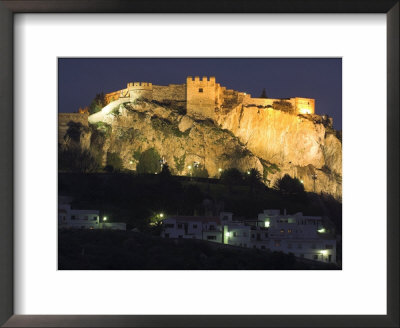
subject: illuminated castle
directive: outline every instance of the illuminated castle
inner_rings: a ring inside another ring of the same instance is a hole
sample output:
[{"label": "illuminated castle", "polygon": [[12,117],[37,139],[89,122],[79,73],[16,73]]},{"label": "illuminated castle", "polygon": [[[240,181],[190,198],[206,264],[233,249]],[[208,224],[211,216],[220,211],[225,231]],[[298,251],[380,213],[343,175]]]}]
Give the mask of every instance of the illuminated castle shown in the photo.
[{"label": "illuminated castle", "polygon": [[132,101],[139,99],[145,99],[149,101],[156,101],[162,103],[174,103],[185,106],[188,115],[196,117],[214,119],[217,113],[227,111],[237,106],[275,108],[275,109],[284,108],[284,110],[294,115],[303,114],[315,114],[315,99],[295,97],[283,99],[261,98],[252,98],[250,94],[229,89],[217,83],[215,77],[194,77],[188,76],[185,84],[171,84],[167,86],[154,85],[147,82],[131,82],[127,84],[127,88],[106,94],[106,99],[108,103],[118,99],[125,99]]}]

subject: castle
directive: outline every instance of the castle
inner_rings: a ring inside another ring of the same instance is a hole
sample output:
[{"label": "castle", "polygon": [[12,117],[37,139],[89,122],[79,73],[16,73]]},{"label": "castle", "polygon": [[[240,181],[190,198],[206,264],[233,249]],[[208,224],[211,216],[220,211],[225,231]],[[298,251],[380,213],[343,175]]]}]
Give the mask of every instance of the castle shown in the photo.
[{"label": "castle", "polygon": [[187,114],[193,117],[214,119],[217,113],[229,110],[239,105],[249,107],[254,107],[281,108],[288,112],[295,115],[300,114],[315,114],[315,99],[295,97],[283,99],[261,98],[254,98],[249,94],[226,88],[217,83],[215,77],[203,77],[201,80],[199,76],[194,77],[188,76],[185,84],[170,84],[167,86],[154,85],[147,82],[131,82],[127,84],[127,88],[110,93],[105,95],[107,103],[120,99],[121,100],[125,99],[131,101],[138,99],[145,99],[149,101],[156,101],[162,103],[169,103],[173,102],[186,108]]}]

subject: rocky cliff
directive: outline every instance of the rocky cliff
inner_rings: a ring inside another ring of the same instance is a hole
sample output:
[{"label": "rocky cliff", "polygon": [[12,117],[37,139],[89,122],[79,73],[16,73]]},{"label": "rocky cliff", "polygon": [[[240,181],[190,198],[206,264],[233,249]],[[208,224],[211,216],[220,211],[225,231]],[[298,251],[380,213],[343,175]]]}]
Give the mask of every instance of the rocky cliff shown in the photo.
[{"label": "rocky cliff", "polygon": [[[332,129],[307,117],[296,116],[270,108],[263,108],[241,105],[217,114],[216,122],[209,120],[200,121],[182,113],[179,108],[152,102],[137,100],[133,102],[117,102],[109,104],[106,111],[92,115],[89,119],[94,132],[91,139],[93,143],[102,148],[104,165],[107,153],[118,153],[125,168],[135,170],[138,159],[138,154],[150,148],[155,148],[166,161],[175,174],[190,174],[188,166],[198,162],[205,167],[210,177],[219,177],[219,168],[225,169],[235,167],[243,171],[253,168],[258,169],[263,175],[267,185],[271,186],[286,173],[303,181],[306,190],[327,193],[341,199],[342,154],[341,143]],[[96,138],[98,131],[103,131],[103,139]]]}]

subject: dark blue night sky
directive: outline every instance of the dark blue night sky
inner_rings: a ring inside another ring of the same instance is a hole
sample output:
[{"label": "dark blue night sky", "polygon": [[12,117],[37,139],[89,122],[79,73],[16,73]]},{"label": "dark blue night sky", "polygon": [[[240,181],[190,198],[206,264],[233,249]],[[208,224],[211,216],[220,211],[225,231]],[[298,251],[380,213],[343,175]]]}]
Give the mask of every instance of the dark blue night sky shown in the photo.
[{"label": "dark blue night sky", "polygon": [[185,83],[186,76],[215,76],[218,83],[228,88],[249,93],[254,97],[259,97],[264,87],[267,92],[267,97],[274,98],[305,97],[316,99],[316,114],[327,114],[333,117],[335,128],[341,130],[342,126],[342,63],[341,58],[319,58],[297,59],[281,58],[277,59],[269,58],[246,58],[242,59],[234,58],[223,59],[213,58],[145,58],[59,58],[59,85],[59,112],[75,112],[80,107],[88,106],[97,93],[115,91],[126,87],[127,82],[142,81],[160,85],[177,84]]}]

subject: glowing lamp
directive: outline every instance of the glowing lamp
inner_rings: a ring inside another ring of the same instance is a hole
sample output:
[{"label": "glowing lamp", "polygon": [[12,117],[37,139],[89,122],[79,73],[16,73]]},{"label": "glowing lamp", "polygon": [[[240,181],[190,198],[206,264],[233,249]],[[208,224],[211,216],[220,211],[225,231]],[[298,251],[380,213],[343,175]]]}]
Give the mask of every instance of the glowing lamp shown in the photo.
[{"label": "glowing lamp", "polygon": [[325,228],[322,228],[317,230],[319,233],[325,233],[326,231],[326,229]]},{"label": "glowing lamp", "polygon": [[221,172],[222,172],[222,168],[219,168],[218,171]]},{"label": "glowing lamp", "polygon": [[226,232],[225,235],[226,237],[230,237],[230,232]]},{"label": "glowing lamp", "polygon": [[162,218],[165,216],[163,215],[165,214],[161,213],[158,215]]},{"label": "glowing lamp", "polygon": [[270,222],[269,221],[265,221],[265,226],[267,229],[270,225]]},{"label": "glowing lamp", "polygon": [[323,255],[327,255],[328,251],[326,250],[322,250],[321,253]]},{"label": "glowing lamp", "polygon": [[103,221],[107,221],[107,217],[105,215],[103,218]]},{"label": "glowing lamp", "polygon": [[191,164],[190,166],[189,164],[188,169],[191,170],[192,168]]}]

